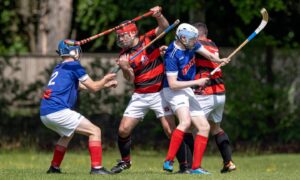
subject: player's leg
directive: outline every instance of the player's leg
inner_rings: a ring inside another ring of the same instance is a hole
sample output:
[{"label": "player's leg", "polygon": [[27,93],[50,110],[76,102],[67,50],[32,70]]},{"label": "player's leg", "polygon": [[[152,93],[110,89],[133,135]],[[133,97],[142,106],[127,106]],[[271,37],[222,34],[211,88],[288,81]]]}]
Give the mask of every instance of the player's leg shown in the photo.
[{"label": "player's leg", "polygon": [[[180,146],[176,155],[176,157],[179,163],[179,169],[178,173],[189,173],[191,168],[192,160],[192,153],[193,147],[191,150],[187,143],[193,143],[193,137],[191,133],[185,133],[183,141]],[[173,131],[176,127],[175,119],[173,115],[167,115],[169,116],[164,116],[159,118],[160,120],[165,133],[166,134],[168,138],[170,138]]]},{"label": "player's leg", "polygon": [[[169,105],[166,101],[161,91],[159,94],[152,95],[152,104],[150,105],[150,109],[154,110],[156,117],[160,120],[164,131],[168,138],[171,138],[172,133],[176,127],[175,118],[172,111],[171,112],[171,108]],[[177,173],[189,173],[190,167],[189,165],[192,163],[192,154],[189,148],[185,142],[186,140],[190,140],[186,133],[183,142],[182,142],[176,155],[178,161],[180,165],[180,169]]]},{"label": "player's leg", "polygon": [[189,128],[191,124],[191,121],[189,109],[189,98],[186,94],[185,90],[184,89],[182,90],[174,91],[168,88],[164,88],[163,91],[163,95],[165,99],[171,107],[173,112],[175,112],[176,115],[179,121],[179,123],[172,133],[172,134],[169,146],[168,153],[163,166],[163,169],[167,171],[173,171],[173,162],[175,157],[184,138],[185,133]]},{"label": "player's leg", "polygon": [[229,138],[225,131],[220,127],[220,125],[222,121],[225,102],[225,95],[214,95],[210,97],[212,97],[214,102],[214,108],[212,112],[210,113],[209,120],[211,127],[211,133],[213,136],[220,152],[223,159],[224,166],[221,170],[222,173],[228,172],[232,171],[236,169],[236,167],[232,160],[232,152]]},{"label": "player's leg", "polygon": [[75,132],[83,135],[88,136],[89,139],[88,143],[88,147],[90,155],[91,163],[91,174],[111,174],[111,172],[107,171],[102,165],[102,151],[101,136],[101,132],[100,128],[92,123],[87,119],[86,118],[82,118],[80,122],[75,131]]},{"label": "player's leg", "polygon": [[201,165],[202,163],[202,159],[207,145],[210,127],[208,122],[205,116],[203,115],[198,115],[196,116],[192,116],[192,121],[197,131],[195,138],[194,147],[193,160],[192,171],[193,169],[192,173],[201,174],[208,174],[208,172],[203,169],[202,169]]},{"label": "player's leg", "polygon": [[168,115],[170,116],[164,116],[159,118],[160,121],[162,126],[165,133],[168,138],[171,138],[171,135],[173,131],[176,127],[176,125],[175,120],[173,115]]},{"label": "player's leg", "polygon": [[125,169],[127,169],[131,167],[131,159],[130,155],[131,143],[131,135],[132,131],[143,118],[149,109],[149,105],[148,105],[147,101],[144,100],[144,95],[135,93],[132,96],[130,101],[125,111],[122,119],[119,126],[118,133],[118,146],[121,156],[121,160],[117,162],[117,164],[110,170],[114,173],[119,173],[123,171]]},{"label": "player's leg", "polygon": [[206,148],[210,129],[210,126],[208,122],[204,112],[200,106],[199,102],[198,101],[194,95],[192,94],[190,98],[190,109],[192,122],[195,128],[196,132],[194,145],[193,162],[192,169],[192,173],[199,174],[209,174],[207,171],[201,168],[202,159]]},{"label": "player's leg", "polygon": [[[179,163],[179,173],[188,173],[191,168],[192,162],[192,157],[194,142],[193,136],[191,132],[186,132],[184,136],[183,142],[180,147],[176,155],[177,159]],[[160,97],[159,101],[162,103],[157,102],[153,105],[156,107],[159,106],[158,108],[154,109],[158,118],[159,116],[160,118],[160,113],[156,113],[161,111],[162,111],[163,117],[161,118],[160,119],[165,132],[170,139],[171,135],[171,134],[176,127],[175,118],[172,111],[171,112],[171,108],[165,99],[162,92],[160,92]],[[161,104],[160,106],[158,105]]]},{"label": "player's leg", "polygon": [[63,159],[69,143],[73,136],[73,133],[70,137],[66,136],[62,136],[58,141],[56,144],[54,151],[53,156],[51,163],[51,165],[47,172],[48,173],[61,173],[60,168],[61,163]]},{"label": "player's leg", "polygon": [[60,173],[60,165],[63,159],[68,145],[73,135],[76,128],[80,122],[80,117],[82,116],[78,113],[69,109],[65,109],[60,111],[49,114],[45,116],[41,116],[41,120],[44,124],[46,126],[50,129],[58,133],[61,137],[58,141],[55,147],[52,160],[51,165],[47,173]]},{"label": "player's leg", "polygon": [[183,141],[186,130],[187,131],[191,124],[190,114],[189,112],[189,108],[187,107],[181,106],[183,107],[179,107],[175,112],[177,117],[178,117],[179,123],[172,133],[172,134],[168,151],[167,156],[165,160],[164,166],[164,170],[169,171],[173,171],[173,164],[175,156],[177,153]]},{"label": "player's leg", "polygon": [[118,133],[118,145],[119,151],[121,155],[121,160],[117,162],[117,165],[116,165],[110,170],[114,173],[119,173],[123,171],[125,169],[129,169],[131,166],[131,158],[130,154],[131,146],[131,135],[132,131],[136,126],[139,122],[139,119],[134,118],[130,117],[123,116],[123,117],[120,123]]},{"label": "player's leg", "polygon": [[213,136],[220,152],[221,156],[222,156],[224,165],[222,169],[221,168],[221,173],[224,173],[232,171],[236,169],[236,167],[232,159],[232,152],[230,142],[228,135],[224,132],[219,123],[216,124],[216,123],[211,122],[211,133]]}]

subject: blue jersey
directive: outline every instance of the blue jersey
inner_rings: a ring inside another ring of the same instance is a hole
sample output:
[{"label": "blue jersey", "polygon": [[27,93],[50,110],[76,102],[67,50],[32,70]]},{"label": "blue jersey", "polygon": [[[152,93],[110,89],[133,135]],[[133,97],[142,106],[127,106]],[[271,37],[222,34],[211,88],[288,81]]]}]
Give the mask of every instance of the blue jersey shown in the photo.
[{"label": "blue jersey", "polygon": [[[189,49],[185,50],[179,49],[179,47],[174,43],[176,42],[172,42],[167,49],[165,55],[164,66],[165,64],[165,74],[170,75],[172,74],[177,75],[177,80],[180,81],[188,81],[193,80],[195,79],[196,69],[194,53],[201,47],[201,43],[196,43],[195,47],[193,49],[189,50]],[[169,85],[167,79],[168,78],[164,78],[164,87],[169,87]]]},{"label": "blue jersey", "polygon": [[42,116],[65,109],[70,108],[68,109],[73,109],[75,105],[77,100],[78,92],[79,81],[87,80],[88,76],[85,70],[82,66],[79,61],[71,61],[69,62],[61,63],[57,65],[53,71],[49,82],[45,91],[41,102],[40,111],[40,115]]}]

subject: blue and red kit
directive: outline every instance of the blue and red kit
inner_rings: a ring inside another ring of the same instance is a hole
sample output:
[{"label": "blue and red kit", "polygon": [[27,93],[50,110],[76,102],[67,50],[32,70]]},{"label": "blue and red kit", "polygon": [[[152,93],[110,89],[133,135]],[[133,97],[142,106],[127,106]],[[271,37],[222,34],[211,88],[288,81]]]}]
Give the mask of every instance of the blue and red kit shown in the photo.
[{"label": "blue and red kit", "polygon": [[[175,43],[176,42],[172,42],[167,49],[164,57],[165,59],[164,63],[165,69],[166,74],[171,74],[176,73],[177,75],[177,80],[180,81],[187,81],[194,80],[195,78],[196,72],[195,57],[195,53],[200,47],[201,49],[201,45],[200,43],[196,43],[193,49],[189,50],[190,49],[183,50],[178,47]],[[164,88],[169,86],[167,79],[166,77],[164,80]]]},{"label": "blue and red kit", "polygon": [[78,92],[79,81],[85,80],[88,76],[85,69],[82,66],[79,61],[72,61],[70,62],[64,62],[57,65],[54,69],[42,98],[40,109],[40,115],[43,116],[65,109],[73,109],[75,105],[77,100]]}]

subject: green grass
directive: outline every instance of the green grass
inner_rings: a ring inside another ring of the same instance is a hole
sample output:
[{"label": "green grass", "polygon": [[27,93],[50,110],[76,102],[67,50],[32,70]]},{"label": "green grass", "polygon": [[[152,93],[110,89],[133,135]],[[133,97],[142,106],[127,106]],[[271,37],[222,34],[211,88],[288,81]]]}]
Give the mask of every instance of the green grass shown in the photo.
[{"label": "green grass", "polygon": [[[99,177],[89,175],[90,162],[88,152],[86,151],[75,152],[70,150],[66,155],[62,165],[62,171],[66,173],[59,175],[54,174],[49,175],[44,172],[48,169],[52,157],[52,153],[29,151],[0,151],[0,179],[31,179],[73,179],[133,179],[141,180],[148,179],[182,179],[186,180],[191,179],[239,179],[243,180],[250,179],[261,179],[265,180],[270,179],[299,179],[300,175],[300,154],[252,155],[248,156],[244,155],[235,155],[234,159],[237,166],[238,170],[234,172],[226,174],[220,174],[219,171],[221,167],[221,158],[216,155],[205,156],[203,162],[203,166],[213,174],[211,175],[179,175],[167,173],[162,171],[162,163],[167,152],[143,151],[134,150],[132,153],[133,164],[130,170],[127,170],[119,174],[110,176],[108,175]],[[111,168],[119,157],[117,150],[111,150],[109,151],[104,151],[103,164],[107,169]],[[175,170],[177,171],[178,164],[175,162]]]}]

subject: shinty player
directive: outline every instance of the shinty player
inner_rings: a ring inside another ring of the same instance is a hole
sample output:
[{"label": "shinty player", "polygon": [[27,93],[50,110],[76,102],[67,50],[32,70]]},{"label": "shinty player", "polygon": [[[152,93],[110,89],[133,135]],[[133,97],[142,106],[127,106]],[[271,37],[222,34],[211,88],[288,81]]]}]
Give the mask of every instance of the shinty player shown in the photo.
[{"label": "shinty player", "polygon": [[50,129],[56,132],[61,136],[55,147],[51,165],[47,173],[61,173],[60,166],[63,159],[69,143],[75,132],[89,137],[88,145],[91,161],[91,169],[90,174],[111,174],[111,172],[105,169],[102,165],[102,156],[101,133],[100,128],[90,122],[89,120],[79,113],[73,110],[77,99],[79,86],[83,89],[87,89],[93,92],[96,92],[104,88],[113,87],[117,86],[117,81],[115,80],[116,74],[112,73],[106,75],[100,80],[94,81],[90,78],[85,70],[80,63],[80,58],[81,50],[80,46],[68,46],[62,39],[59,43],[57,52],[62,59],[62,60],[54,69],[41,101],[40,110],[41,121]]},{"label": "shinty player", "polygon": [[[225,88],[224,81],[222,77],[222,72],[223,71],[219,70],[212,76],[204,88],[202,87],[194,90],[197,99],[209,122],[211,127],[210,131],[214,138],[223,159],[223,168],[221,169],[221,173],[224,173],[232,171],[236,169],[236,167],[232,159],[232,152],[229,138],[225,131],[220,127],[222,120],[225,102]],[[193,25],[198,29],[199,33],[198,40],[204,48],[218,56],[219,56],[219,50],[215,43],[210,39],[207,38],[208,30],[206,24],[198,22]],[[196,54],[196,61],[197,73],[195,79],[203,78],[208,77],[208,75],[219,65],[209,60],[205,57],[199,54]]]},{"label": "shinty player", "polygon": [[[131,135],[132,131],[149,110],[153,110],[155,112],[156,116],[161,122],[165,132],[169,138],[173,130],[176,127],[174,118],[170,108],[164,99],[161,91],[164,74],[164,70],[163,61],[160,55],[159,44],[155,43],[149,47],[132,60],[128,59],[149,43],[169,26],[167,19],[161,14],[161,7],[157,6],[152,8],[153,14],[152,16],[157,20],[158,26],[157,28],[151,30],[143,35],[138,36],[138,29],[134,23],[129,24],[121,28],[116,31],[117,37],[117,45],[122,48],[118,62],[119,66],[122,71],[124,78],[131,82],[133,82],[135,87],[134,92],[121,120],[118,131],[118,145],[121,156],[121,160],[111,169],[112,172],[119,173],[131,167],[131,158],[130,154],[131,142]],[[185,152],[179,155],[179,161],[185,163],[186,159]]]},{"label": "shinty player", "polygon": [[175,113],[179,120],[179,124],[173,132],[172,135],[167,156],[163,165],[163,169],[170,172],[173,172],[173,164],[174,158],[183,140],[185,134],[192,124],[194,125],[197,130],[194,145],[194,155],[191,173],[194,174],[211,174],[201,167],[202,158],[206,147],[210,128],[209,124],[197,100],[191,87],[194,86],[201,86],[205,85],[209,78],[204,78],[195,80],[196,68],[194,54],[198,53],[203,55],[209,59],[218,63],[227,62],[228,58],[221,59],[208,51],[197,42],[198,34],[198,30],[193,26],[184,22],[177,28],[175,41],[170,44],[165,53],[165,70],[166,78],[164,81],[164,85],[163,92],[166,99]]}]

